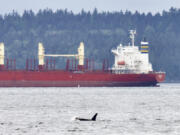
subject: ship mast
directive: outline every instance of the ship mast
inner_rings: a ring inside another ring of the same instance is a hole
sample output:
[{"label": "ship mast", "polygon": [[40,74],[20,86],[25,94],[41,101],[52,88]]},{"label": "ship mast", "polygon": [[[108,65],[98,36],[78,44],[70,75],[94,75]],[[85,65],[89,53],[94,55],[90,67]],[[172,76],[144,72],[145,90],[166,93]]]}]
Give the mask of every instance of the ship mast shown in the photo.
[{"label": "ship mast", "polygon": [[135,38],[136,30],[130,30],[130,37],[132,44],[133,48],[135,44]]},{"label": "ship mast", "polygon": [[5,53],[4,48],[4,43],[0,43],[0,70],[4,69],[4,57]]}]

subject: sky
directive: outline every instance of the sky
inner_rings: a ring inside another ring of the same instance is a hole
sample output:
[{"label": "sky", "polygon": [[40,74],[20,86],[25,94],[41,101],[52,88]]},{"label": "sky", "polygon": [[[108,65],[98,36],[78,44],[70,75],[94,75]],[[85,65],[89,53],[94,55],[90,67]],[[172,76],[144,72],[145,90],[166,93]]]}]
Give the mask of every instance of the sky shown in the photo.
[{"label": "sky", "polygon": [[72,12],[76,13],[80,12],[83,8],[86,11],[93,11],[94,8],[97,8],[99,12],[106,11],[120,11],[120,10],[124,11],[128,10],[133,12],[137,10],[137,11],[146,13],[151,12],[154,14],[158,12],[162,12],[164,10],[169,10],[170,8],[171,7],[180,8],[180,0],[0,0],[0,14],[3,15],[11,12],[14,10],[21,14],[22,14],[24,10],[28,10],[32,9],[33,11],[37,13],[39,9],[44,9],[48,8],[53,10],[54,12],[58,9],[68,9],[68,11],[74,11]]}]

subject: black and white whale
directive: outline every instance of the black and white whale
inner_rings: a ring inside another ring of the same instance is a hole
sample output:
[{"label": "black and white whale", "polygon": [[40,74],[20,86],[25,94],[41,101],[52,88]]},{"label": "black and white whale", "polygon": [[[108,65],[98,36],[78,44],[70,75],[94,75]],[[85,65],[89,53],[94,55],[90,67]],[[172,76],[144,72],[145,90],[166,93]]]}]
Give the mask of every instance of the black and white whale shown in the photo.
[{"label": "black and white whale", "polygon": [[97,118],[98,113],[94,113],[96,114],[90,119],[83,118],[77,117],[76,116],[75,120],[84,121],[96,121],[96,116]]}]

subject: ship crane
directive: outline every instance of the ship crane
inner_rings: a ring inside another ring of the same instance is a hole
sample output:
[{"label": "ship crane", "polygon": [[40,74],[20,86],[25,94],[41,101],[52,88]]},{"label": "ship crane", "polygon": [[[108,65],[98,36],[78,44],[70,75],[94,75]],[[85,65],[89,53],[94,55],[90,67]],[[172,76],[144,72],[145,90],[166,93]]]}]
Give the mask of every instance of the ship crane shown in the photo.
[{"label": "ship crane", "polygon": [[0,43],[0,70],[4,69],[4,60],[5,54],[4,47],[4,43]]},{"label": "ship crane", "polygon": [[76,57],[74,58],[78,59],[78,66],[81,70],[83,68],[84,64],[84,44],[85,43],[81,42],[77,51],[79,52],[76,54],[45,54],[45,50],[42,43],[39,43],[38,46],[38,51],[39,65],[39,69],[43,69],[44,65],[44,57]]}]

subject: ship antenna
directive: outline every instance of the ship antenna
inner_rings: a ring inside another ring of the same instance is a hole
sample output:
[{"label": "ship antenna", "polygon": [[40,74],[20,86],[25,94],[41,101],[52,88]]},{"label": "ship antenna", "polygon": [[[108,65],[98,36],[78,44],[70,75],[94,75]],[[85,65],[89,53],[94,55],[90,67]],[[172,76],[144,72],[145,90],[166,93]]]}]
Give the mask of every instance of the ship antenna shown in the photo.
[{"label": "ship antenna", "polygon": [[132,44],[133,47],[135,43],[133,42],[135,42],[135,38],[136,30],[130,30],[130,36]]}]

